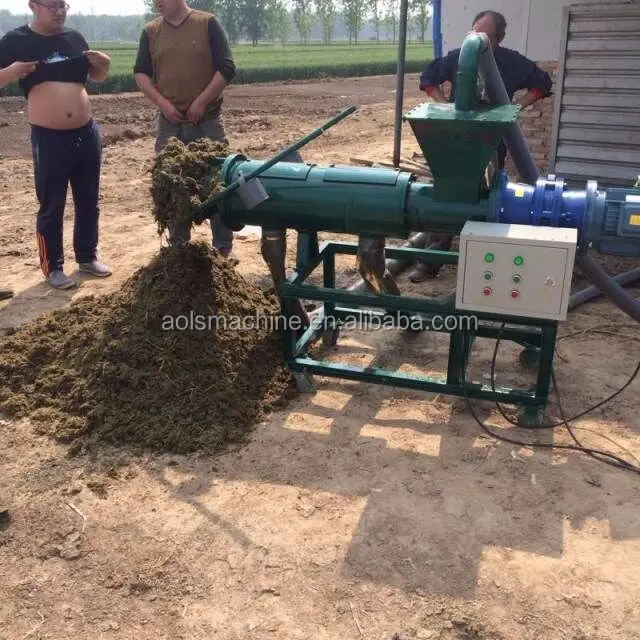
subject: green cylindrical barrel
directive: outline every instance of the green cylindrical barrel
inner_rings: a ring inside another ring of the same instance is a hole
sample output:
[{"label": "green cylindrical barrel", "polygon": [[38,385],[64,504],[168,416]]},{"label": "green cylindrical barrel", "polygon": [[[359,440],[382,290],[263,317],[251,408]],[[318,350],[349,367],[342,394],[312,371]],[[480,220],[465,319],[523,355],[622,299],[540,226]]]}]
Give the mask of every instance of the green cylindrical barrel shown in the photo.
[{"label": "green cylindrical barrel", "polygon": [[[354,234],[373,233],[383,235],[403,235],[407,228],[406,201],[411,175],[397,170],[369,169],[346,167],[324,167],[294,163],[278,163],[263,174],[260,179],[269,196],[268,200],[249,210],[245,208],[238,194],[230,195],[221,205],[223,221],[232,229],[240,225],[257,225],[272,229],[294,228],[309,231],[324,231]],[[258,161],[246,161],[241,157],[229,158],[223,169],[223,179],[227,184],[238,179],[241,173],[247,175],[262,163]]]},{"label": "green cylindrical barrel", "polygon": [[[224,223],[231,229],[239,229],[246,225],[255,225],[270,229],[293,229],[339,233],[376,235],[392,237],[406,237],[410,232],[424,230],[457,234],[468,219],[481,220],[490,219],[491,204],[487,199],[474,204],[442,202],[433,199],[433,185],[416,182],[413,175],[399,170],[337,166],[318,166],[295,163],[278,163],[263,174],[260,178],[269,198],[254,208],[247,210],[238,194],[229,195],[220,206]],[[249,173],[262,163],[246,160],[241,156],[231,156],[225,163],[222,172],[223,180],[228,184]]]}]

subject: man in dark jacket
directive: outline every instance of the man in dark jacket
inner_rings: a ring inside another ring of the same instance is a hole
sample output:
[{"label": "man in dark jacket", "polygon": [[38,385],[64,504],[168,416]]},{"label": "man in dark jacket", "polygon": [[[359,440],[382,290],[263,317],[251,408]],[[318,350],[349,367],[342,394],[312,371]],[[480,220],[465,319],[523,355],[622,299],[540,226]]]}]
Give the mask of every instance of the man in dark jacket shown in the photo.
[{"label": "man in dark jacket", "polygon": [[[519,52],[500,46],[506,35],[507,23],[505,17],[498,12],[487,10],[477,15],[473,22],[472,31],[486,34],[490,42],[495,60],[505,86],[509,99],[513,101],[515,93],[522,90],[528,90],[516,101],[523,109],[551,95],[552,83],[551,76]],[[446,57],[435,59],[421,75],[419,89],[438,102],[455,102],[457,71],[460,49],[452,50]],[[408,275],[413,282],[420,282],[437,276],[442,265],[420,264]],[[427,242],[442,250],[449,250],[454,236],[438,234],[431,234]],[[506,145],[502,141],[497,152],[498,171],[504,169],[507,155]],[[488,104],[488,100],[479,81],[478,94],[479,105]],[[441,85],[446,82],[451,82],[451,92],[448,101],[441,89]]]}]

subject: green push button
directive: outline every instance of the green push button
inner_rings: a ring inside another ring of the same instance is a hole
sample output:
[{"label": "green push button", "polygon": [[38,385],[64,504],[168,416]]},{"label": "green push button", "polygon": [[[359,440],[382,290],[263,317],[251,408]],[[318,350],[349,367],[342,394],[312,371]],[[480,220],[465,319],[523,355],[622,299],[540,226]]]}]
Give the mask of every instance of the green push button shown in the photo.
[{"label": "green push button", "polygon": [[493,253],[487,253],[485,256],[485,261],[488,263],[493,263],[495,259],[495,257]]},{"label": "green push button", "polygon": [[489,280],[488,281],[493,279],[493,273],[489,271],[487,272],[485,272],[484,276],[485,280]]},{"label": "green push button", "polygon": [[517,274],[513,276],[513,282],[517,284],[521,282],[522,281],[522,277],[519,275]]},{"label": "green push button", "polygon": [[522,266],[524,263],[524,258],[520,256],[516,256],[514,260],[514,264],[517,266]]}]

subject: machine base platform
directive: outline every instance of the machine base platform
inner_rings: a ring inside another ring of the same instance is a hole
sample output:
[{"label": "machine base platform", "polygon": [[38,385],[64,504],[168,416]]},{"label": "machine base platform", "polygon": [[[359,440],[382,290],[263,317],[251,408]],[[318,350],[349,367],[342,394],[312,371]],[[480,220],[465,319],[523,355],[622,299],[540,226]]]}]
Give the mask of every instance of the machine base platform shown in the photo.
[{"label": "machine base platform", "polygon": [[[282,311],[285,318],[283,334],[285,346],[285,362],[294,374],[319,375],[429,392],[517,405],[522,409],[523,420],[532,426],[539,424],[547,404],[557,332],[557,321],[492,316],[488,314],[457,311],[450,297],[443,301],[403,296],[360,294],[336,288],[336,255],[357,255],[358,245],[331,241],[323,244],[317,255],[281,286]],[[311,347],[321,339],[325,347],[334,347],[338,342],[341,326],[355,321],[363,328],[383,325],[407,330],[406,318],[419,319],[419,330],[449,334],[449,355],[446,373],[441,377],[428,377],[370,367],[366,368],[326,361],[311,355]],[[535,387],[522,389],[499,387],[493,389],[491,384],[466,380],[471,350],[477,337],[516,343],[525,348],[527,364],[537,369]],[[292,328],[297,301],[314,301],[324,305],[315,315],[311,326],[303,332]],[[393,259],[410,258],[426,262],[443,262],[443,252],[397,248],[386,248],[386,257]],[[310,275],[321,266],[323,273],[323,286],[306,284]],[[444,258],[447,263],[456,263],[457,254],[451,252]]]}]

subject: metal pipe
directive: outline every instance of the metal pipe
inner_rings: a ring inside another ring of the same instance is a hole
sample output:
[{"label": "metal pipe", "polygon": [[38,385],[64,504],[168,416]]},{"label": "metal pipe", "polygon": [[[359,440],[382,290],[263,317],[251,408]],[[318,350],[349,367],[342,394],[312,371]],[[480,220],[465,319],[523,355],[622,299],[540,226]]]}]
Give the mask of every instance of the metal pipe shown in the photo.
[{"label": "metal pipe", "polygon": [[394,139],[393,162],[394,166],[398,167],[400,163],[402,127],[405,64],[406,54],[406,40],[408,9],[408,0],[401,0],[400,9],[399,39],[398,50],[398,59],[396,85],[395,124],[394,133]]},{"label": "metal pipe", "polygon": [[458,68],[456,79],[456,88],[455,107],[456,111],[473,111],[477,106],[477,84],[479,59],[483,50],[488,47],[488,40],[484,34],[471,33],[465,38],[459,55]]},{"label": "metal pipe", "polygon": [[443,57],[443,42],[441,26],[442,22],[442,0],[433,0],[433,29],[434,57],[437,59]]},{"label": "metal pipe", "polygon": [[579,255],[576,261],[579,267],[592,283],[619,308],[637,322],[640,322],[640,301],[631,296],[610,276],[605,272],[601,265],[588,254]]},{"label": "metal pipe", "polygon": [[[571,296],[568,307],[570,310],[575,308],[580,305],[590,301],[603,295],[602,291],[597,286],[591,286]],[[620,286],[630,286],[640,281],[640,267],[633,270],[619,275],[613,278]]]},{"label": "metal pipe", "polygon": [[[518,120],[509,127],[505,137],[505,141],[518,171],[523,181],[529,184],[535,185],[540,175],[538,168],[528,146]],[[490,102],[495,105],[507,105],[512,104],[497,66],[493,52],[486,34],[478,34],[482,39],[485,45],[479,60],[479,70],[483,78]]]}]

